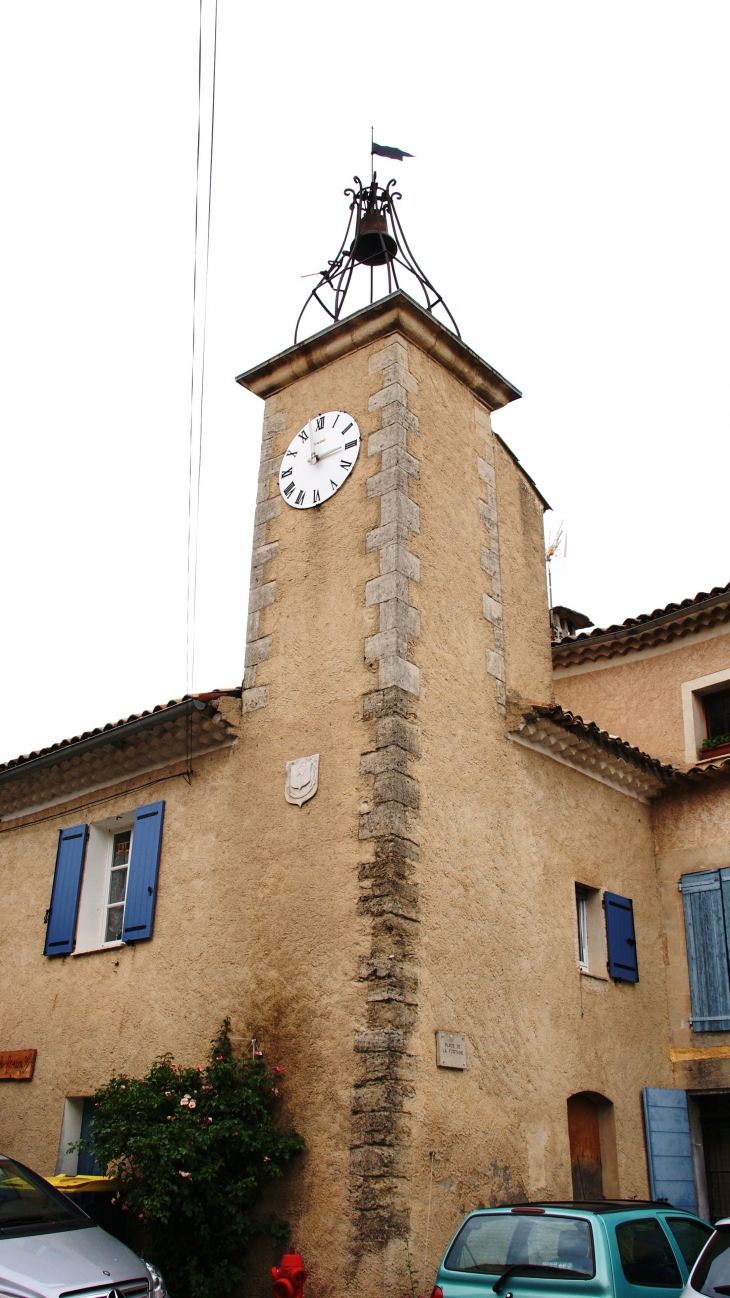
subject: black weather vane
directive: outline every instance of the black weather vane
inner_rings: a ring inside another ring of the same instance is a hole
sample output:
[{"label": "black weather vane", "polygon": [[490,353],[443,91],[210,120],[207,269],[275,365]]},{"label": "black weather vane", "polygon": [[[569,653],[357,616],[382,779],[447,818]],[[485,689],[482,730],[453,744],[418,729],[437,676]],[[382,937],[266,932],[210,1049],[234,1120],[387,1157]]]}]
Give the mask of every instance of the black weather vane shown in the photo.
[{"label": "black weather vane", "polygon": [[342,243],[335,259],[328,262],[328,268],[319,273],[318,281],[307,298],[297,321],[294,340],[296,344],[302,319],[309,305],[315,300],[335,322],[340,319],[354,272],[360,264],[370,269],[370,303],[374,301],[374,268],[385,266],[387,273],[388,294],[406,286],[399,283],[398,268],[415,279],[425,300],[426,311],[433,313],[438,306],[443,308],[457,336],[461,336],[457,325],[443,298],[420,268],[407,243],[395,206],[402,195],[393,188],[396,182],[392,178],[384,188],[378,184],[374,173],[370,184],[364,186],[359,176],[353,177],[357,188],[347,188],[343,193],[351,199],[349,220]]}]

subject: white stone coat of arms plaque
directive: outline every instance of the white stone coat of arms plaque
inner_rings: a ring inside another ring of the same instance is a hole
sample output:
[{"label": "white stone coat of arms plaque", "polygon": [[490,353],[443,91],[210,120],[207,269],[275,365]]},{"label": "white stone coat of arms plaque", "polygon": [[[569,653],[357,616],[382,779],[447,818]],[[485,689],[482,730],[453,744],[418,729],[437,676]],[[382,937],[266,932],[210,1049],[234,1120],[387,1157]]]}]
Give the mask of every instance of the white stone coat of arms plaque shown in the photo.
[{"label": "white stone coat of arms plaque", "polygon": [[285,797],[288,802],[300,806],[317,793],[318,781],[319,753],[287,762],[286,769]]}]

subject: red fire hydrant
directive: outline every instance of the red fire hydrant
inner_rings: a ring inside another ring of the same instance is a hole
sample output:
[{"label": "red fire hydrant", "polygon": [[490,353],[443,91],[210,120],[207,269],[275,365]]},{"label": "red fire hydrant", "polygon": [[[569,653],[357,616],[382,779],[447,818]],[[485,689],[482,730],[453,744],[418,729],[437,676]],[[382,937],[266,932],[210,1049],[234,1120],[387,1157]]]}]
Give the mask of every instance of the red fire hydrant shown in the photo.
[{"label": "red fire hydrant", "polygon": [[302,1255],[297,1254],[284,1254],[280,1266],[272,1268],[273,1285],[272,1289],[274,1298],[302,1298],[304,1284],[307,1278],[307,1272],[304,1266]]}]

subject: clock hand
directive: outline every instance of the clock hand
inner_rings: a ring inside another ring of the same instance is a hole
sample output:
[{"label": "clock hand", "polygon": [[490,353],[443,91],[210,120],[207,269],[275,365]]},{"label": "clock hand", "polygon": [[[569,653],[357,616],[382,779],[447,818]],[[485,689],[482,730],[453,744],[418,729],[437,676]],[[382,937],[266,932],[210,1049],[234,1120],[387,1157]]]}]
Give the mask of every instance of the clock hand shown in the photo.
[{"label": "clock hand", "polygon": [[333,454],[338,453],[344,450],[344,446],[340,446],[324,452],[319,454],[317,457],[318,460],[324,459]]}]

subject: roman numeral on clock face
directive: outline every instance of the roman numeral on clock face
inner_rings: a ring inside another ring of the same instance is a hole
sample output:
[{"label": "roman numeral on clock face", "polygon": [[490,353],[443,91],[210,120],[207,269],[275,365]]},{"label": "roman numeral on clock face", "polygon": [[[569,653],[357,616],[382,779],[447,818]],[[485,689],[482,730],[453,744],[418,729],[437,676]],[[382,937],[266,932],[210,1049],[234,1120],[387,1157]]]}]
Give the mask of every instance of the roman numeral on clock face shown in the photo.
[{"label": "roman numeral on clock face", "polygon": [[314,489],[313,494],[313,499],[315,504],[320,502],[320,492],[316,489]]},{"label": "roman numeral on clock face", "polygon": [[352,462],[344,460],[340,460],[340,466],[344,469],[349,469]]},{"label": "roman numeral on clock face", "polygon": [[344,449],[351,449],[357,445],[357,440],[355,439],[345,444]]},{"label": "roman numeral on clock face", "polygon": [[332,488],[333,491],[336,491],[338,489],[338,485],[334,480],[330,479],[330,484]]},{"label": "roman numeral on clock face", "polygon": [[303,441],[308,440],[308,434],[306,429],[302,429],[298,434],[299,438]]},{"label": "roman numeral on clock face", "polygon": [[291,476],[294,468],[290,467],[282,471],[281,474],[282,479]]},{"label": "roman numeral on clock face", "polygon": [[325,416],[319,416],[316,421],[316,431],[322,431],[324,427],[325,420]]},{"label": "roman numeral on clock face", "polygon": [[300,490],[295,501],[296,504],[299,505],[304,501],[306,492]]},{"label": "roman numeral on clock face", "polygon": [[288,499],[295,490],[295,484],[292,480],[286,487],[283,493]]}]

